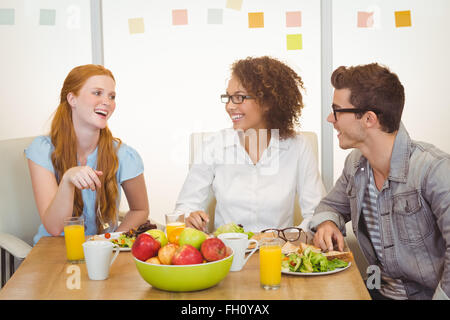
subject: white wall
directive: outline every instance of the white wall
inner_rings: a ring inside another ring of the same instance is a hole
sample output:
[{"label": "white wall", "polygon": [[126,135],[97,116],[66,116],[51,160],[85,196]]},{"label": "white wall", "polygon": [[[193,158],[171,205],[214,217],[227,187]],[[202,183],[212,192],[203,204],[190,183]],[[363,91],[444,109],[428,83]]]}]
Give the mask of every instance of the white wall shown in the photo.
[{"label": "white wall", "polygon": [[[167,1],[131,1],[103,1],[103,18],[105,65],[113,71],[117,80],[117,104],[116,113],[110,121],[110,127],[113,133],[138,150],[145,162],[145,176],[148,188],[151,217],[162,224],[164,213],[172,211],[180,189],[188,172],[189,133],[201,131],[215,131],[232,126],[219,97],[221,93],[225,93],[230,67],[235,60],[251,56],[271,55],[286,62],[303,77],[307,91],[305,98],[305,107],[301,121],[301,129],[316,132],[320,136],[320,2],[291,0],[275,1],[245,0],[240,11],[225,8],[225,0]],[[286,34],[301,33],[303,37],[303,51],[286,51]],[[171,9],[188,9],[188,25],[172,26]],[[302,28],[286,28],[286,11],[302,11]],[[248,29],[248,12],[264,12],[264,29]],[[207,24],[207,8],[223,8],[223,25]],[[129,35],[128,18],[144,18],[145,33]]]},{"label": "white wall", "polygon": [[[50,123],[50,118],[59,103],[59,93],[66,75],[76,65],[91,63],[92,59],[91,48],[90,9],[89,0],[0,0],[0,8],[15,8],[15,25],[0,25],[0,140],[31,136],[42,134],[48,131]],[[39,25],[40,9],[56,9],[55,25]]]},{"label": "white wall", "polygon": [[[450,154],[450,127],[447,122],[450,117],[450,100],[446,97],[450,89],[450,83],[448,79],[450,72],[450,45],[448,34],[450,30],[450,0],[397,0],[393,1],[383,0],[333,0],[333,60],[334,68],[344,65],[354,65],[375,62],[386,65],[398,75],[405,89],[406,100],[402,120],[412,139],[426,141],[434,144]],[[334,180],[338,179],[342,171],[345,158],[349,151],[340,150],[335,131],[334,132]],[[357,28],[357,11],[375,12],[375,28]],[[395,28],[394,11],[411,10],[412,27]]]}]

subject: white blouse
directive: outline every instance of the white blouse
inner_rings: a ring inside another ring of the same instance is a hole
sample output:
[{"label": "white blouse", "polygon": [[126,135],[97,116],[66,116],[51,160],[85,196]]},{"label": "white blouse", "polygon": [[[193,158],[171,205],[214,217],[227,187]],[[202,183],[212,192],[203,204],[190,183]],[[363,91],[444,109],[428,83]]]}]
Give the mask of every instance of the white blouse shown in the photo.
[{"label": "white blouse", "polygon": [[326,193],[319,173],[317,160],[310,142],[303,136],[299,134],[292,138],[280,140],[276,134],[272,134],[269,144],[257,163],[253,163],[239,140],[237,132],[232,129],[225,129],[216,133],[203,136],[203,141],[196,141],[194,160],[178,198],[175,209],[188,213],[200,210],[206,211],[208,196],[212,190],[217,201],[215,212],[215,228],[230,222],[243,225],[246,231],[258,232],[267,228],[282,228],[294,225],[294,203],[297,193],[302,215],[304,219],[300,226],[306,230],[315,208]]}]

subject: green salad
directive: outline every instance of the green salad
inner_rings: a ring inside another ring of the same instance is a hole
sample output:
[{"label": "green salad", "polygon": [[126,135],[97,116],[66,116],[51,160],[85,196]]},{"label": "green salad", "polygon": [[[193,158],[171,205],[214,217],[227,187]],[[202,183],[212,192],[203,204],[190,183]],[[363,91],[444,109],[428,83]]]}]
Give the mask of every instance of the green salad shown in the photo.
[{"label": "green salad", "polygon": [[117,245],[122,248],[131,248],[136,238],[134,237],[128,237],[127,235],[123,234],[121,234],[118,238],[114,239],[111,240],[112,243]]},{"label": "green salad", "polygon": [[328,260],[323,254],[314,252],[308,247],[302,254],[295,253],[291,253],[287,255],[282,254],[282,271],[291,272],[311,273],[318,272],[325,272],[334,270],[337,268],[342,268],[347,266],[348,262],[343,261],[339,259]]},{"label": "green salad", "polygon": [[225,233],[242,233],[247,234],[249,240],[254,234],[252,231],[245,232],[243,226],[241,225],[236,224],[232,222],[221,226],[214,232],[214,236],[216,237],[220,234]]}]

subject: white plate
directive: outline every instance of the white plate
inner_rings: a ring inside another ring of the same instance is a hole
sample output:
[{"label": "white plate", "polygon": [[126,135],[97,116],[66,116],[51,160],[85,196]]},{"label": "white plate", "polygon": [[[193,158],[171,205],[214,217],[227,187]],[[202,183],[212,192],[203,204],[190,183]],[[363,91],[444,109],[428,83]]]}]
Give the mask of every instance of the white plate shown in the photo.
[{"label": "white plate", "polygon": [[[109,235],[112,236],[108,239],[105,238],[105,234],[98,235],[90,237],[88,240],[94,240],[92,241],[99,240],[104,240],[108,241],[119,238],[119,236],[124,232],[113,232]],[[131,248],[125,248],[119,247],[119,251],[131,251]],[[95,239],[92,238],[96,237],[95,238]]]},{"label": "white plate", "polygon": [[347,269],[351,266],[351,262],[349,262],[347,266],[342,268],[336,268],[335,270],[324,272],[305,273],[299,272],[283,271],[282,269],[282,273],[285,274],[300,276],[314,276],[327,275],[337,273],[343,271]]}]

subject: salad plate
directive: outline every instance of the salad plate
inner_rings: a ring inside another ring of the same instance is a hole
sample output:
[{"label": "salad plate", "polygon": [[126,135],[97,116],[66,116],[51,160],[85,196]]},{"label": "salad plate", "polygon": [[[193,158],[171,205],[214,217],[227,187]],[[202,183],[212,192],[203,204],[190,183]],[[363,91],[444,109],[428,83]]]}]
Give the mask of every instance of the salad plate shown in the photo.
[{"label": "salad plate", "polygon": [[95,240],[106,241],[110,241],[114,244],[118,245],[119,247],[119,251],[131,251],[131,248],[129,247],[123,247],[119,245],[114,241],[113,240],[119,239],[119,237],[124,233],[122,232],[112,232],[111,231],[110,236],[108,239],[105,236],[105,234],[96,235],[89,238],[88,240],[95,241]]},{"label": "salad plate", "polygon": [[286,274],[300,276],[314,276],[327,275],[337,273],[343,271],[347,269],[351,266],[351,262],[348,262],[348,264],[346,267],[338,268],[335,269],[330,271],[322,272],[318,272],[306,273],[298,272],[286,271],[282,270],[282,274]]}]

